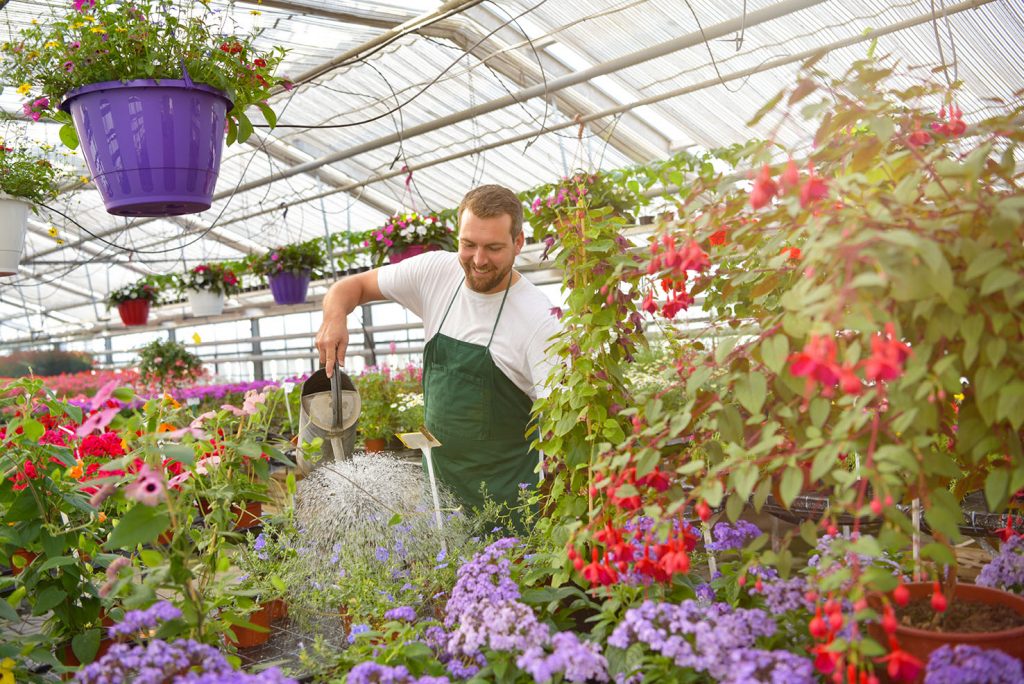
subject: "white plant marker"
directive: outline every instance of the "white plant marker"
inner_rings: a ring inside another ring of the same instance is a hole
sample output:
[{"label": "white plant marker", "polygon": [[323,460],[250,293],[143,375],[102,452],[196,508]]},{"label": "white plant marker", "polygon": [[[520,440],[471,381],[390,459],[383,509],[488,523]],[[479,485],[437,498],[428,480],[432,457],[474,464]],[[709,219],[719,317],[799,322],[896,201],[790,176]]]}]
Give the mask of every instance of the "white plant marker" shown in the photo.
[{"label": "white plant marker", "polygon": [[[408,449],[418,449],[423,453],[426,463],[435,513],[435,520],[439,531],[443,531],[443,519],[440,506],[439,493],[432,463],[432,448],[442,444],[424,427],[418,432],[398,434],[398,437]],[[442,534],[442,548],[447,556],[447,544]]]}]

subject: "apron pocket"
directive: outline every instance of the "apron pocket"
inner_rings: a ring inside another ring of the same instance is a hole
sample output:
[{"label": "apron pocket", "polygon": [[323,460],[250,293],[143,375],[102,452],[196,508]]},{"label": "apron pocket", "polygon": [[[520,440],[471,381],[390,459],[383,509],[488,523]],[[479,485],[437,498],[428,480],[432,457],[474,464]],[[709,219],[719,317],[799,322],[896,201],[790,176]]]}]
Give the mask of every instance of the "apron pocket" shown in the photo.
[{"label": "apron pocket", "polygon": [[431,371],[429,395],[426,399],[426,419],[429,429],[440,436],[447,433],[452,434],[464,439],[477,440],[489,440],[490,430],[490,415],[489,394],[486,390],[484,380],[480,377],[453,369],[435,366]]}]

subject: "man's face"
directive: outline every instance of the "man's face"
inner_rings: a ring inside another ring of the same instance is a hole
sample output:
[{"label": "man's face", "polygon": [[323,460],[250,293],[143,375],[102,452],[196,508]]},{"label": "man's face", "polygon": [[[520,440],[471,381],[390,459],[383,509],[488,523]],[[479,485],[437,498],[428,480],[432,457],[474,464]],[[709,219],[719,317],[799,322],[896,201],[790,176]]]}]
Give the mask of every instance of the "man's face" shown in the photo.
[{"label": "man's face", "polygon": [[473,291],[484,294],[491,294],[505,289],[516,257],[524,244],[524,237],[522,232],[514,242],[511,236],[512,217],[507,214],[489,218],[476,217],[468,207],[463,212],[460,222],[459,245],[459,258],[466,275],[467,284]]}]

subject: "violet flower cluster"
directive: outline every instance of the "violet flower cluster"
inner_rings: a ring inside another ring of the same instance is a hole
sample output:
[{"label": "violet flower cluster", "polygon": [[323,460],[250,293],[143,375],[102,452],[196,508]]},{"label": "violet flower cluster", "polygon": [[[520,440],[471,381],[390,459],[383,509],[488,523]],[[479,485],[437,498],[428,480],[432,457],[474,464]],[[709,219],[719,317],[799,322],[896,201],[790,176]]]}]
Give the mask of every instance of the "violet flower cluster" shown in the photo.
[{"label": "violet flower cluster", "polygon": [[996,588],[1020,594],[1024,592],[1024,537],[1014,536],[1002,544],[1000,551],[980,572],[976,580],[978,585]]},{"label": "violet flower cluster", "polygon": [[809,659],[784,650],[774,650],[770,651],[753,648],[741,648],[729,652],[723,667],[724,671],[718,680],[722,684],[812,684],[818,681],[815,675],[815,668]]},{"label": "violet flower cluster", "polygon": [[[809,585],[804,577],[793,577],[788,580],[784,580],[776,577],[763,581],[760,592],[770,613],[774,615],[779,615],[790,612],[805,610],[809,611],[813,609],[814,605],[805,598]],[[754,592],[755,588],[751,586],[749,591]]]},{"label": "violet flower cluster", "polygon": [[464,613],[475,609],[479,602],[495,604],[520,599],[519,587],[511,578],[510,570],[511,562],[504,554],[518,542],[515,538],[503,538],[493,543],[458,569],[456,582],[446,606],[445,626],[450,628],[458,622]]},{"label": "violet flower cluster", "polygon": [[[678,605],[645,601],[640,607],[628,609],[623,620],[616,628],[607,643],[625,650],[635,643],[642,643],[655,653],[669,659],[674,666],[706,673],[715,680],[723,680],[733,675],[741,663],[733,662],[733,653],[744,653],[743,667],[768,679],[750,679],[746,681],[776,681],[766,668],[777,662],[781,672],[796,671],[796,663],[781,655],[777,658],[757,649],[755,643],[758,638],[772,636],[776,630],[776,624],[765,611],[758,609],[735,609],[724,603],[707,604],[688,599]],[[813,678],[786,680],[788,684],[805,681],[812,682]]]},{"label": "violet flower cluster", "polygon": [[163,622],[179,618],[183,615],[180,610],[169,602],[164,600],[158,602],[143,610],[132,610],[125,613],[121,622],[108,628],[108,633],[111,638],[135,636],[153,629]]},{"label": "violet flower cluster", "polygon": [[1024,681],[1024,667],[1019,660],[997,649],[985,649],[965,644],[959,644],[953,647],[945,645],[934,651],[929,657],[923,684],[1016,684]]},{"label": "violet flower cluster", "polygon": [[712,530],[713,541],[705,546],[709,552],[721,552],[742,549],[751,540],[761,536],[762,532],[756,525],[744,520],[739,520],[734,524],[723,522],[716,523]]},{"label": "violet flower cluster", "polygon": [[215,647],[184,639],[168,642],[152,638],[144,644],[134,645],[123,643],[114,644],[104,656],[76,673],[76,681],[86,684],[118,684],[129,681],[139,684],[189,683],[196,684],[297,684],[296,680],[287,677],[274,667],[254,675],[235,670],[227,661],[222,653]]},{"label": "violet flower cluster", "polygon": [[384,617],[387,620],[392,620],[410,622],[414,622],[416,619],[416,614],[415,609],[410,606],[399,606],[385,612]]},{"label": "violet flower cluster", "polygon": [[430,676],[414,677],[405,666],[386,666],[371,661],[359,664],[349,672],[345,682],[349,684],[450,684],[447,676]]},{"label": "violet flower cluster", "polygon": [[548,653],[542,646],[534,646],[525,650],[516,660],[517,667],[531,675],[536,683],[552,681],[557,674],[562,673],[565,680],[571,682],[608,682],[607,674],[608,664],[606,658],[601,654],[597,645],[591,642],[581,641],[574,632],[558,632],[550,639],[549,646],[552,652]]}]

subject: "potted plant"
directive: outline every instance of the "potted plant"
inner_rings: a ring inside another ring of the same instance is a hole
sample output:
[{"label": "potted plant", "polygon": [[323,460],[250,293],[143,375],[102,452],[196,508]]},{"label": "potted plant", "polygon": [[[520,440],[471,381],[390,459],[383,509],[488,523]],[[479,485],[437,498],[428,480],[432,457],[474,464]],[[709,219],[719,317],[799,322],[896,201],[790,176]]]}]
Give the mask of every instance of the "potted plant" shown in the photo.
[{"label": "potted plant", "polygon": [[285,245],[274,249],[264,255],[251,258],[249,262],[252,272],[261,276],[268,281],[276,303],[283,305],[299,304],[305,302],[311,279],[320,279],[327,262],[326,253],[323,239],[317,238],[305,242]]},{"label": "potted plant", "polygon": [[572,176],[564,177],[557,182],[539,186],[532,191],[532,198],[524,208],[524,217],[532,226],[535,240],[541,241],[549,235],[554,227],[564,222],[578,220],[578,212],[581,204],[586,207],[585,211],[603,211],[608,214],[621,217],[628,221],[632,220],[631,215],[640,203],[639,194],[619,177],[599,172],[592,173],[576,172]]},{"label": "potted plant", "polygon": [[187,350],[184,344],[171,340],[154,340],[139,350],[138,374],[141,380],[148,386],[162,390],[192,384],[203,373],[202,359]]},{"label": "potted plant", "polygon": [[238,293],[241,289],[239,279],[230,264],[210,263],[196,266],[185,274],[177,276],[175,284],[179,292],[187,296],[194,316],[211,316],[218,315],[223,312],[225,296]]},{"label": "potted plant", "polygon": [[364,244],[370,249],[374,266],[381,266],[386,259],[391,263],[397,263],[405,259],[429,251],[442,250],[453,251],[455,247],[454,229],[453,225],[457,219],[452,210],[435,214],[423,214],[416,212],[401,212],[390,217],[384,225],[372,231]]},{"label": "potted plant", "polygon": [[228,144],[247,139],[254,129],[245,112],[251,106],[257,106],[272,127],[277,121],[266,101],[273,87],[285,82],[272,75],[285,53],[279,46],[265,52],[254,47],[255,31],[246,35],[220,34],[224,21],[210,16],[214,8],[202,3],[175,3],[170,0],[140,0],[129,5],[115,0],[85,0],[68,3],[49,20],[27,26],[11,41],[4,44],[0,73],[6,82],[20,84],[19,92],[28,96],[24,113],[37,121],[44,116],[63,123],[61,140],[73,149],[82,137],[85,160],[111,214],[128,216],[164,216],[199,212],[209,208],[217,177],[225,131]]},{"label": "potted plant", "polygon": [[19,141],[17,136],[0,141],[0,276],[16,276],[24,245],[29,210],[36,211],[36,205],[46,202],[57,196],[62,172],[48,160]]},{"label": "potted plant", "polygon": [[116,307],[125,326],[141,326],[146,324],[151,306],[159,303],[160,296],[157,288],[152,278],[144,278],[133,283],[112,291],[107,296],[107,309]]},{"label": "potted plant", "polygon": [[385,449],[388,441],[394,436],[398,428],[397,388],[392,379],[392,370],[387,366],[381,367],[368,367],[354,381],[360,396],[361,404],[359,419],[359,430],[364,442],[364,447],[367,452],[379,452]]}]

